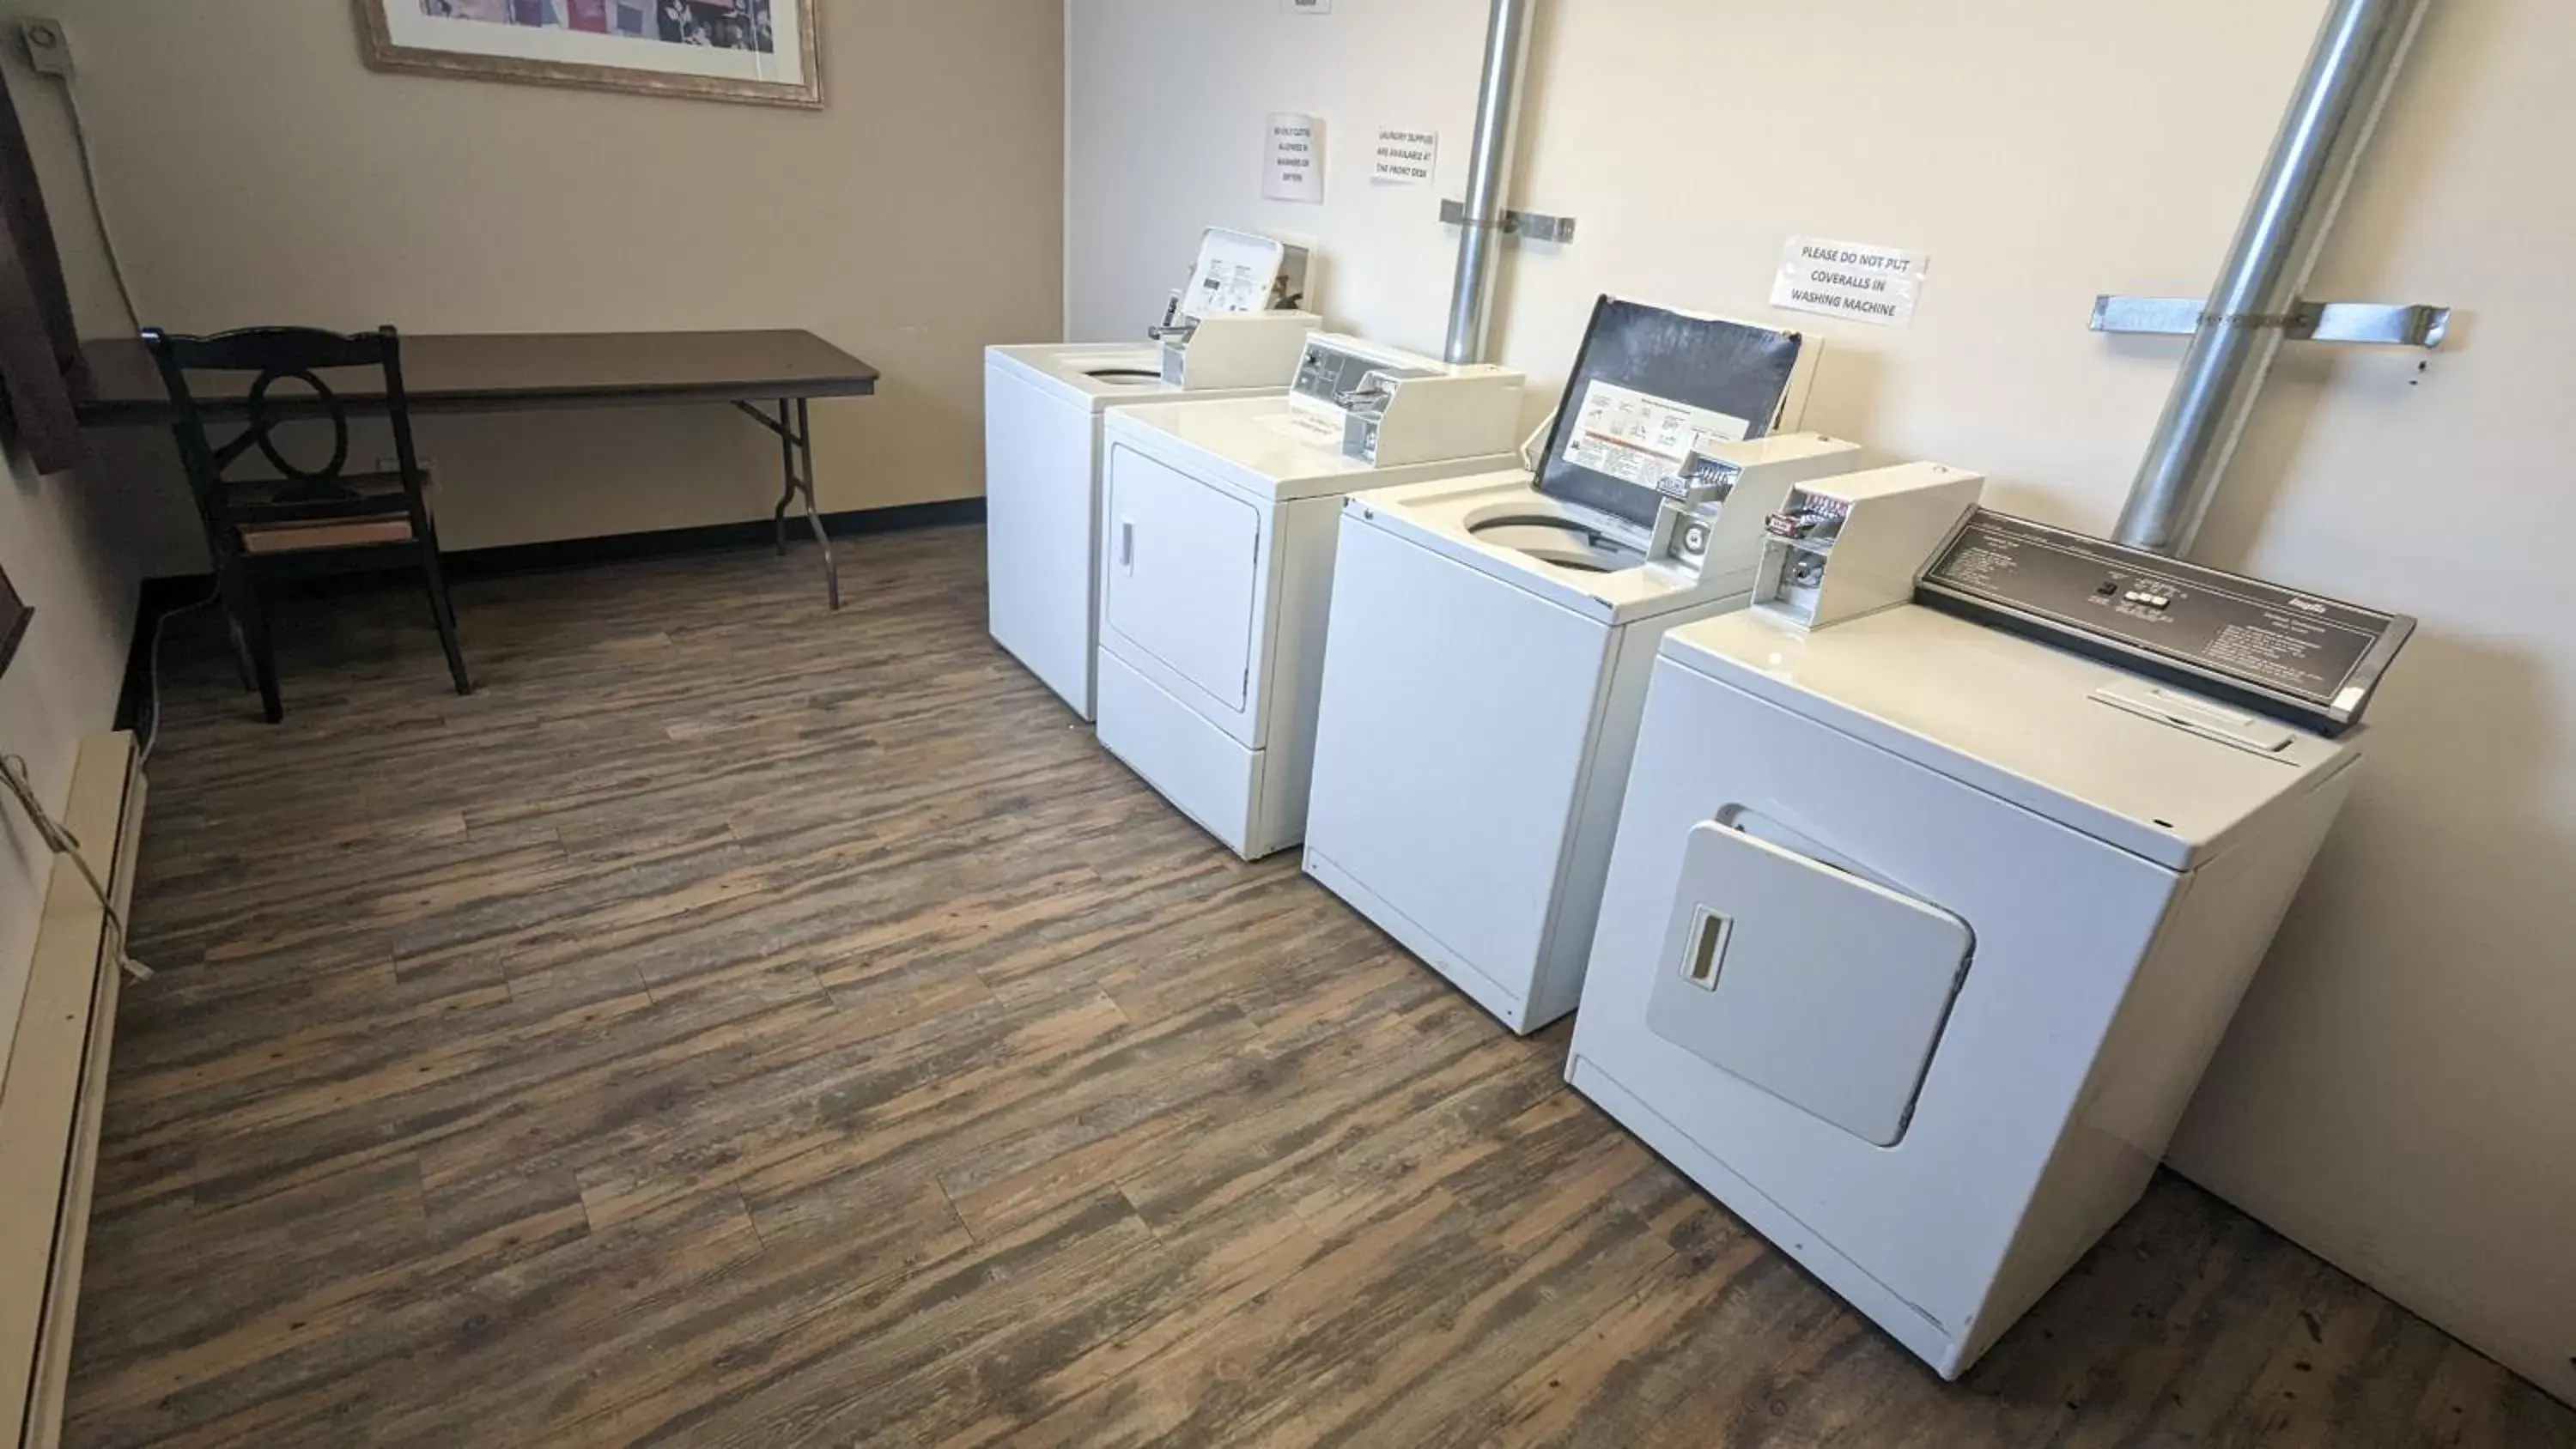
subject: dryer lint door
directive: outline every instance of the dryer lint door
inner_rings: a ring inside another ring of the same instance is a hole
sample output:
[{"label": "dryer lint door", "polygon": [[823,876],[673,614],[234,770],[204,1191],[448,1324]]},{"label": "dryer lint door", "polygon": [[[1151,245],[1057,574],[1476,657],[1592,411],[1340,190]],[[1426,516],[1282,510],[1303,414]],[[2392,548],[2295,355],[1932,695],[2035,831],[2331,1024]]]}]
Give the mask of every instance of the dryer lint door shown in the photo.
[{"label": "dryer lint door", "polygon": [[1264,513],[1249,502],[1114,441],[1108,462],[1102,628],[1123,658],[1238,738],[1247,706],[1263,575],[1261,553]]},{"label": "dryer lint door", "polygon": [[1973,932],[1956,914],[1715,819],[1692,830],[1649,1010],[1650,1029],[1669,1042],[1866,1142],[1886,1148],[1901,1141],[1974,949]]}]

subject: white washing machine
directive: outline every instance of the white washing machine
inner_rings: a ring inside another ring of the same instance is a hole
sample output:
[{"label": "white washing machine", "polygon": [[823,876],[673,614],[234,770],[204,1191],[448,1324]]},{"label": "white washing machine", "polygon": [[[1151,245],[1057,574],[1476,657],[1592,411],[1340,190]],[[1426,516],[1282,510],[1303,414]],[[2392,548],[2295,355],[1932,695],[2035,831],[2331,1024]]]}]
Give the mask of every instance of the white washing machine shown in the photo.
[{"label": "white washing machine", "polygon": [[1808,433],[1756,438],[1802,398],[1816,351],[1794,333],[1603,298],[1579,353],[1542,467],[1358,493],[1343,505],[1306,836],[1305,869],[1518,1033],[1533,1031],[1575,1009],[1651,664],[1666,629],[1746,605],[1762,561],[1767,519],[1782,509],[1793,484],[1852,470],[1859,447]]},{"label": "white washing machine", "polygon": [[[1811,633],[1764,607],[1672,630],[1655,666],[1576,1024],[1568,1078],[1584,1093],[1947,1378],[1962,1373],[2135,1202],[2356,775],[2361,737],[2345,732],[2409,623],[1979,512],[1945,553],[1922,592],[2050,643],[1907,603]],[[2217,699],[2294,704],[2295,726]]]},{"label": "white washing machine", "polygon": [[1310,312],[1269,306],[1303,296],[1304,253],[1271,239],[1217,229],[1207,233],[1191,283],[1177,299],[1157,342],[1130,344],[1047,344],[988,348],[985,369],[986,473],[989,629],[995,639],[1087,721],[1094,716],[1103,423],[1109,409],[1143,403],[1278,395],[1292,379],[1305,339],[1323,320]]},{"label": "white washing machine", "polygon": [[1319,334],[1310,340],[1288,397],[1119,409],[1106,424],[1106,529],[1098,670],[1098,739],[1218,840],[1255,859],[1302,839],[1340,501],[1351,490],[1499,469],[1511,463],[1523,382],[1520,374],[1488,365],[1455,366],[1355,339]]}]

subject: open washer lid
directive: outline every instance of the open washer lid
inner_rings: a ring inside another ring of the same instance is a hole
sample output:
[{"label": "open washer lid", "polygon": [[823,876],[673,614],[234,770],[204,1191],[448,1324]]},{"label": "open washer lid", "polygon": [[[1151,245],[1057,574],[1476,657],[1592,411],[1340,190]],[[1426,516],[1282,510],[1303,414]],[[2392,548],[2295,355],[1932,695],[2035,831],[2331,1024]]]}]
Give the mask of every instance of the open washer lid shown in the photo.
[{"label": "open washer lid", "polygon": [[1599,298],[1560,407],[1536,484],[1542,493],[1652,529],[1660,506],[1659,483],[1685,466],[1696,443],[1765,437],[1779,424],[1792,396],[1808,344],[1802,334],[1744,322],[1679,312],[1604,295]]}]

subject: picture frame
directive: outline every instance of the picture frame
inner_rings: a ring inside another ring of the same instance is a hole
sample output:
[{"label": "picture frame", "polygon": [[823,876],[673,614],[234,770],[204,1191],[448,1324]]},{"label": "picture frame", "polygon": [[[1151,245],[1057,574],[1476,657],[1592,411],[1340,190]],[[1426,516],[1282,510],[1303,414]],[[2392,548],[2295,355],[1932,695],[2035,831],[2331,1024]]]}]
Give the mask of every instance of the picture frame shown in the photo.
[{"label": "picture frame", "polygon": [[374,70],[818,109],[823,105],[817,0],[356,0],[365,63]]},{"label": "picture frame", "polygon": [[0,398],[18,447],[41,475],[72,468],[85,457],[76,396],[86,386],[86,373],[61,262],[36,170],[5,77],[0,77]]},{"label": "picture frame", "polygon": [[0,568],[0,674],[4,674],[15,656],[33,612],[16,593],[4,570]]}]

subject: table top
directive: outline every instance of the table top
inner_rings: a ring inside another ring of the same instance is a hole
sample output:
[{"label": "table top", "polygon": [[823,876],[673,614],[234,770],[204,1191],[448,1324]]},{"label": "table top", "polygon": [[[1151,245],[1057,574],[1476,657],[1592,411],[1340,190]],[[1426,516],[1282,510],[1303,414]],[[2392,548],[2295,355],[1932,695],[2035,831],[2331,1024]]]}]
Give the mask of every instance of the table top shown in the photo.
[{"label": "table top", "polygon": [[[608,333],[403,334],[401,348],[405,388],[414,414],[859,396],[873,394],[879,370],[805,330],[783,330]],[[85,377],[78,380],[75,396],[77,415],[87,425],[168,425],[176,416],[155,365],[138,338],[84,341]],[[192,389],[208,412],[235,412],[253,374],[192,373]],[[343,388],[338,377],[325,375],[343,399],[361,411],[382,407],[382,393],[363,369]]]}]

